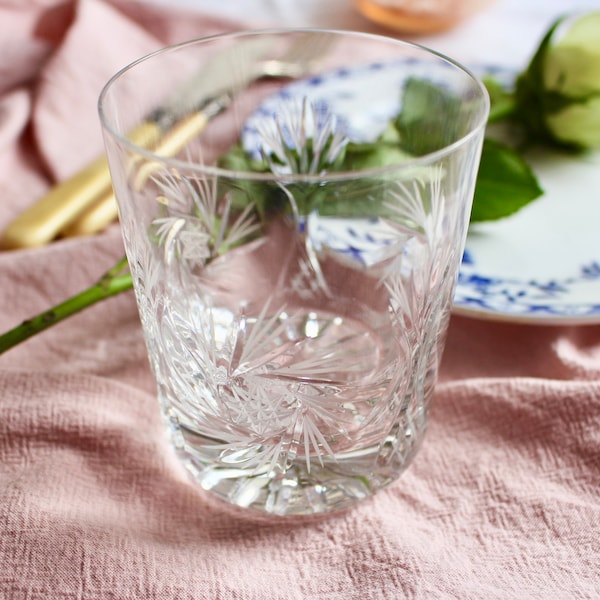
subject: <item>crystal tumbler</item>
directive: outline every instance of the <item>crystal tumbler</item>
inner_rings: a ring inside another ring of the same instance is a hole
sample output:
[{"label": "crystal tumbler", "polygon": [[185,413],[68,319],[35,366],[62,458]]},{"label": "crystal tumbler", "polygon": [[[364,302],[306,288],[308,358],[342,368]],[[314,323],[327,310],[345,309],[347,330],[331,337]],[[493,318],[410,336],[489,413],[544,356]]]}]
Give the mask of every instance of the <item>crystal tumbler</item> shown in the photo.
[{"label": "crystal tumbler", "polygon": [[124,240],[160,407],[173,448],[200,487],[234,505],[281,516],[320,513],[348,507],[394,482],[415,456],[424,436],[465,239],[488,110],[488,98],[479,80],[456,62],[427,49],[383,37],[347,32],[290,29],[225,34],[165,48],[117,72],[101,93],[99,108]]}]

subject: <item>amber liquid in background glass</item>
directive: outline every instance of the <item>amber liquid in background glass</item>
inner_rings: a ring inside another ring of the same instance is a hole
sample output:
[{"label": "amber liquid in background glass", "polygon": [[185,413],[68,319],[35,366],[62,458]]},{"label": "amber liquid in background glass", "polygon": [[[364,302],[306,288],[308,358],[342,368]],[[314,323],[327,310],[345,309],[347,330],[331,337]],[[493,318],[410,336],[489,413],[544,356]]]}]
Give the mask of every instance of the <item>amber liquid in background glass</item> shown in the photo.
[{"label": "amber liquid in background glass", "polygon": [[354,0],[358,10],[367,18],[376,23],[395,30],[408,33],[424,34],[447,30],[453,27],[493,2],[493,0]]}]

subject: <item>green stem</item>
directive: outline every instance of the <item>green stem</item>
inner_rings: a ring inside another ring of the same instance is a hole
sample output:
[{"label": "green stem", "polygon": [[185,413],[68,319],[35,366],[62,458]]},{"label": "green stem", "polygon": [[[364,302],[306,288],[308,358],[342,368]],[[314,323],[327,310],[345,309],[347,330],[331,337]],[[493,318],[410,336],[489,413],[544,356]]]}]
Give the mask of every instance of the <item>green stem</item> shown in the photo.
[{"label": "green stem", "polygon": [[93,285],[82,292],[24,322],[0,336],[0,355],[33,336],[58,323],[76,313],[105,299],[123,292],[132,288],[132,279],[130,274],[125,271],[127,267],[127,258],[122,258]]}]

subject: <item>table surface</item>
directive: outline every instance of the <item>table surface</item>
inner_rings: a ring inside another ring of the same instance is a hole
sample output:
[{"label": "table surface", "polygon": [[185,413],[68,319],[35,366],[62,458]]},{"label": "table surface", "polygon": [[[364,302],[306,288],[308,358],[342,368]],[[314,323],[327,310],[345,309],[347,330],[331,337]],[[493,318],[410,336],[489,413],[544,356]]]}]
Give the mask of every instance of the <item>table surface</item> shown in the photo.
[{"label": "table surface", "polygon": [[236,20],[253,21],[257,26],[318,27],[367,31],[406,39],[425,45],[459,60],[469,62],[475,61],[513,67],[519,67],[529,58],[550,24],[558,15],[579,11],[596,10],[600,8],[600,0],[498,0],[479,14],[452,30],[434,35],[412,36],[395,32],[370,23],[356,9],[352,0],[226,0],[151,0],[157,3],[172,6],[179,6]]},{"label": "table surface", "polygon": [[[481,599],[600,599],[600,326],[531,326],[452,316],[427,437],[416,459],[400,480],[350,511],[318,519],[276,520],[244,515],[216,503],[192,485],[167,448],[133,294],[127,292],[80,313],[0,357],[0,598],[10,600],[124,600],[135,599],[298,600]],[[154,0],[137,4],[128,0],[51,0],[23,2],[0,3],[0,229],[56,182],[77,171],[102,150],[96,107],[99,88],[120,66],[161,45],[223,31],[233,18],[244,27],[309,26],[362,30],[399,36],[365,20],[348,0]],[[123,254],[121,235],[117,224],[98,236],[60,240],[44,248],[0,253],[0,332],[90,285]],[[527,61],[549,24],[564,11],[600,9],[600,0],[500,0],[454,30],[431,36],[406,37],[466,63],[491,63],[519,69]]]}]

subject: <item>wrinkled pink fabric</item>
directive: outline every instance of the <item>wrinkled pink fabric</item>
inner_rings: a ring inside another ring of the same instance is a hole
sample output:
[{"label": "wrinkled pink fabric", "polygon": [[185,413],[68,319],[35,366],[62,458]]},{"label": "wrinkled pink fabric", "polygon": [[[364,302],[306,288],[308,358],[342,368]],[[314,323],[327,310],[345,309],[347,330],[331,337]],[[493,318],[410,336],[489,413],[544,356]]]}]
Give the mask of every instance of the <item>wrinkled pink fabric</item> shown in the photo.
[{"label": "wrinkled pink fabric", "polygon": [[[430,598],[491,599],[600,599],[600,328],[519,326],[453,317],[427,439],[415,462],[398,482],[357,508],[331,516],[281,521],[249,517],[214,502],[190,482],[169,451],[163,433],[133,296],[128,292],[89,309],[0,357],[0,599],[35,599],[362,599]],[[230,27],[200,16],[116,1],[3,0],[0,7],[0,228],[54,183],[71,174],[102,150],[95,103],[101,86],[120,66],[157,47]],[[89,285],[123,253],[119,230],[115,225],[100,236],[56,242],[47,248],[0,253],[0,332]]]}]

